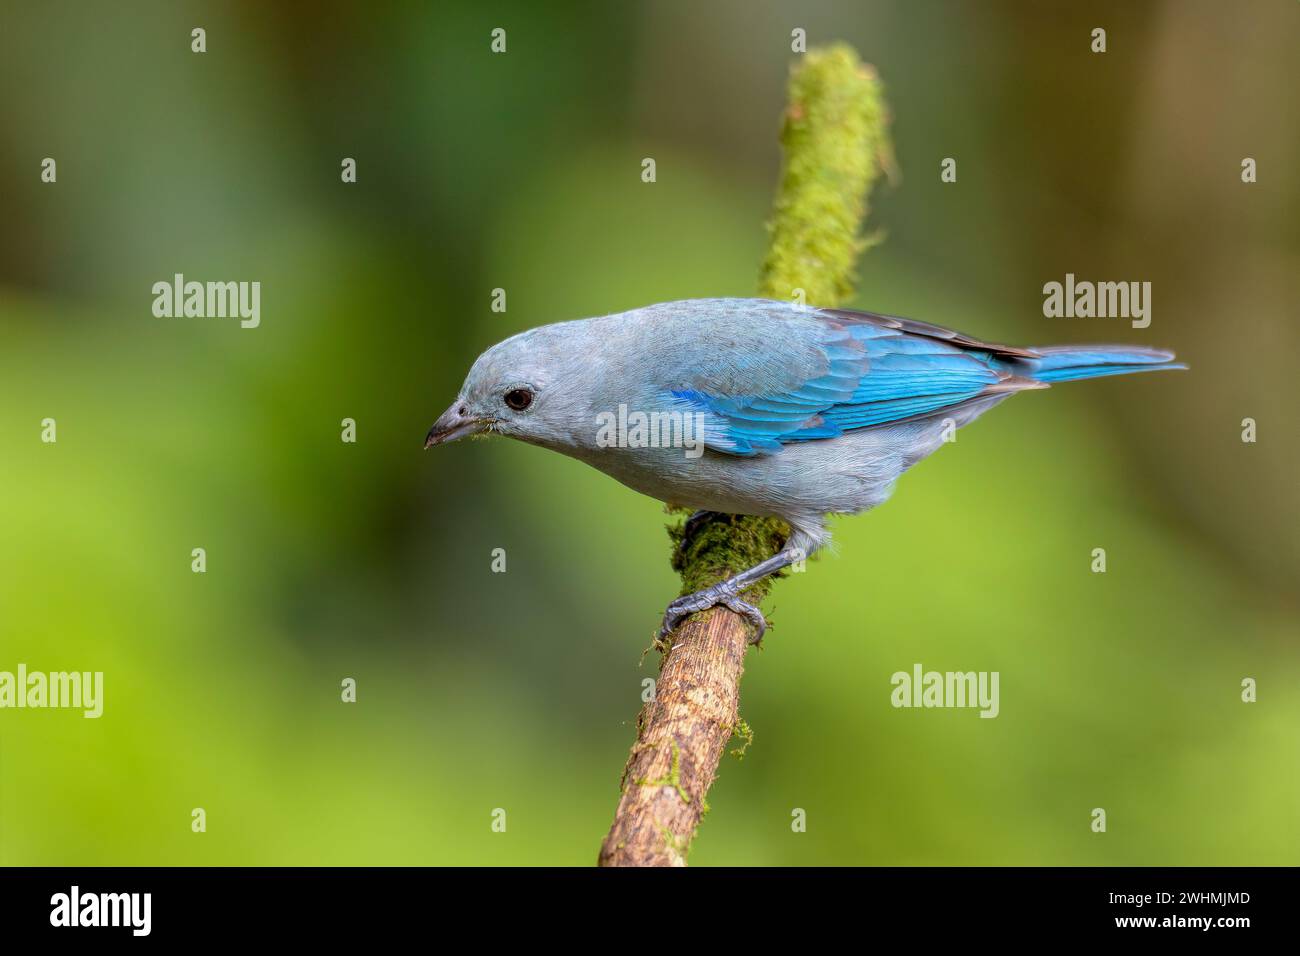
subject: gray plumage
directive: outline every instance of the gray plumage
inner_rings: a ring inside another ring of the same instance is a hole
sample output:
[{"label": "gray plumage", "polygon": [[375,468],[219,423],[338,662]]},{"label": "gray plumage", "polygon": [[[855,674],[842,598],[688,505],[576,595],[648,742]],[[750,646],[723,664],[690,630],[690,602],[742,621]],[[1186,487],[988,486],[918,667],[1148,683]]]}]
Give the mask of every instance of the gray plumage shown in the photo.
[{"label": "gray plumage", "polygon": [[[534,328],[495,345],[475,361],[457,399],[429,433],[428,445],[487,430],[576,457],[645,495],[702,511],[778,516],[794,529],[785,552],[808,555],[827,541],[826,514],[862,512],[887,500],[900,474],[943,445],[945,432],[963,426],[1018,391],[1046,387],[1055,381],[1175,367],[1170,352],[1128,346],[1089,346],[1022,349],[985,342],[937,326],[869,313],[806,307],[760,299],[706,299],[664,303],[613,315]],[[704,426],[702,453],[685,454],[683,447],[613,447],[601,429],[621,407],[628,412],[681,417]],[[709,603],[743,604],[724,591]]]}]

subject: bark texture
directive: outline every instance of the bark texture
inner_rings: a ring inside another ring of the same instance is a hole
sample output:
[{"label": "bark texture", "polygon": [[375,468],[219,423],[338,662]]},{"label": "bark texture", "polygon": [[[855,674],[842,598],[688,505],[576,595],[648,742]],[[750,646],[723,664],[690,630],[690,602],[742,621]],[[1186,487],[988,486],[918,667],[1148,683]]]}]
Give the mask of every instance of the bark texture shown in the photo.
[{"label": "bark texture", "polygon": [[639,734],[623,774],[622,793],[613,825],[600,852],[600,865],[651,866],[684,866],[690,841],[704,813],[707,793],[737,721],[739,685],[747,643],[746,625],[736,626],[736,616],[729,612],[699,615],[679,627],[672,650],[664,657],[654,699],[647,703],[639,718]]}]

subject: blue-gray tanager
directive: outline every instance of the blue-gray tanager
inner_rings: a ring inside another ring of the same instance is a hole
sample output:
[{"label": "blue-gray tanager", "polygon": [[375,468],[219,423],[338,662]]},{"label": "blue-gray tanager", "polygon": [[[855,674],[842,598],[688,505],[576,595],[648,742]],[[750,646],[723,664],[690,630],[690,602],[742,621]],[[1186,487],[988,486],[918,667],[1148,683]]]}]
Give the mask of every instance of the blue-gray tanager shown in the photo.
[{"label": "blue-gray tanager", "polygon": [[787,521],[793,532],[779,554],[716,585],[670,603],[660,633],[666,636],[684,617],[718,603],[746,616],[759,639],[767,626],[760,611],[739,597],[746,587],[817,550],[827,542],[826,515],[862,512],[885,501],[901,473],[939,448],[951,434],[1015,392],[1071,380],[1134,372],[1183,368],[1169,351],[1118,345],[1018,348],[989,343],[931,324],[859,311],[814,308],[768,300],[731,298],[674,301],[607,316],[535,327],[491,347],[475,361],[454,404],[432,425],[425,448],[477,433],[496,432],[578,458],[649,497],[707,512],[775,516]]}]

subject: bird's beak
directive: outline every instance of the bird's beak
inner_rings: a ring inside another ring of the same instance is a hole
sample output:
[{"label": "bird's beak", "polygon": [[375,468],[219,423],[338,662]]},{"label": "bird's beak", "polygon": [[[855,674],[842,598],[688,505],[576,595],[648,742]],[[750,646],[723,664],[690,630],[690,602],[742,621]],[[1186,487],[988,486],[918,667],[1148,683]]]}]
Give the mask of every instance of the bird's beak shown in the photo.
[{"label": "bird's beak", "polygon": [[426,449],[441,444],[449,443],[465,436],[479,433],[487,429],[490,424],[487,420],[463,416],[459,412],[460,403],[458,402],[441,415],[427,433],[425,444]]}]

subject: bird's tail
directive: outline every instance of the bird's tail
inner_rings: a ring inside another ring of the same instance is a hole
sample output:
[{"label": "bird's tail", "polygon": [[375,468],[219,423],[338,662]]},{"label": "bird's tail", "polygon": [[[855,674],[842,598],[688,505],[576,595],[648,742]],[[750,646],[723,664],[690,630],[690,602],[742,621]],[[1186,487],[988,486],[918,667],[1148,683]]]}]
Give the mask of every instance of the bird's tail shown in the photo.
[{"label": "bird's tail", "polygon": [[1020,359],[1019,363],[1030,367],[1029,376],[1041,382],[1050,383],[1137,372],[1186,369],[1185,365],[1174,362],[1174,353],[1165,350],[1121,345],[1090,345],[1086,346],[1049,346],[1032,348],[1042,357],[1035,359]]}]

